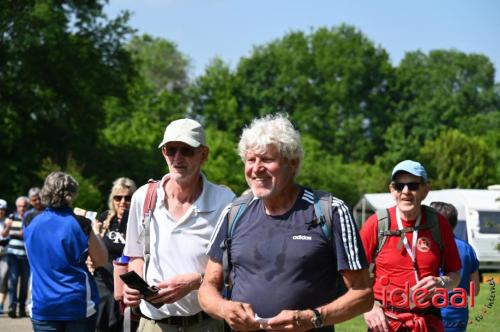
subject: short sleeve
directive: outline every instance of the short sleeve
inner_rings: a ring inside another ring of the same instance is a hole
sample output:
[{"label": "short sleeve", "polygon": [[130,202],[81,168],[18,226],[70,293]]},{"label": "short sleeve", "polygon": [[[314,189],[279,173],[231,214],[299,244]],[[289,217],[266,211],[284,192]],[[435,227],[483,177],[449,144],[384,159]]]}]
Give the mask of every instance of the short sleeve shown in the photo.
[{"label": "short sleeve", "polygon": [[376,247],[378,243],[378,237],[377,233],[378,229],[378,220],[376,214],[372,214],[366,221],[362,227],[360,231],[360,236],[367,259],[368,263],[372,263],[374,257],[373,257]]},{"label": "short sleeve", "polygon": [[468,247],[471,260],[471,270],[472,272],[476,272],[479,268],[480,263],[475,252],[473,248],[469,245]]},{"label": "short sleeve", "polygon": [[228,237],[228,213],[230,209],[230,205],[224,209],[220,216],[213,233],[210,242],[209,246],[207,250],[207,255],[214,261],[218,262],[222,262],[223,255],[223,251],[221,247],[222,242]]},{"label": "short sleeve", "polygon": [[455,272],[460,270],[462,266],[456,243],[454,238],[452,229],[449,223],[443,216],[438,214],[441,236],[443,251],[442,255],[443,263],[443,269],[446,274],[451,272]]},{"label": "short sleeve", "polygon": [[365,254],[357,228],[351,213],[345,203],[338,199],[334,198],[332,202],[332,225],[334,237],[334,242],[337,261],[337,268],[339,271],[344,270],[360,270],[368,267]]},{"label": "short sleeve", "polygon": [[144,257],[144,243],[142,235],[144,228],[142,224],[142,207],[145,197],[147,189],[147,185],[144,185],[135,192],[132,197],[130,209],[127,222],[126,239],[125,246],[122,254],[132,257]]}]

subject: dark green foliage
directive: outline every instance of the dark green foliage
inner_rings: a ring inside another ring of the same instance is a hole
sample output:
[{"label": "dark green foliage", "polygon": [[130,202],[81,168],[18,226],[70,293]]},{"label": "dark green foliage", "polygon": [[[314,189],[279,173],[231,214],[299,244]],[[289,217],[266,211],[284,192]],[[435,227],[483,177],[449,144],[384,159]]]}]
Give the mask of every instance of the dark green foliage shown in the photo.
[{"label": "dark green foliage", "polygon": [[59,165],[64,165],[69,155],[73,155],[77,163],[90,164],[99,156],[95,149],[98,144],[98,131],[103,123],[103,101],[108,95],[122,99],[126,98],[125,84],[133,72],[129,55],[122,46],[123,39],[132,32],[126,24],[128,17],[126,13],[114,20],[107,20],[102,11],[103,1],[66,1],[40,0],[36,1],[1,1],[0,8],[0,149],[2,155],[0,162],[0,188],[12,198],[14,192],[24,192],[36,179],[35,174],[43,159],[49,158]]},{"label": "dark green foliage", "polygon": [[492,152],[484,140],[479,137],[475,137],[467,136],[457,130],[452,129],[444,131],[434,140],[427,141],[420,151],[420,158],[427,167],[435,189],[450,188],[485,188],[489,185],[494,184],[496,165],[492,156]]},{"label": "dark green foliage", "polygon": [[391,168],[402,159],[421,160],[431,173],[435,188],[453,187],[480,188],[500,181],[500,86],[494,82],[494,67],[486,56],[451,50],[436,50],[426,54],[418,51],[408,53],[397,67],[391,65],[387,52],[352,26],[313,29],[308,32],[294,31],[264,45],[255,46],[250,55],[241,59],[233,71],[221,59],[214,59],[202,75],[191,82],[188,78],[189,58],[178,51],[177,46],[170,41],[149,36],[134,36],[127,24],[128,12],[111,21],[102,12],[103,1],[39,1],[1,1],[0,7],[0,196],[11,201],[32,186],[38,185],[51,170],[62,169],[74,175],[82,185],[78,206],[87,209],[102,209],[113,180],[121,176],[131,177],[140,186],[149,178],[159,178],[167,171],[165,161],[158,148],[165,127],[170,121],[183,117],[196,118],[206,127],[210,151],[209,158],[203,169],[210,180],[228,186],[238,194],[246,189],[242,163],[236,149],[241,131],[252,119],[269,113],[286,112],[303,136],[305,158],[297,182],[312,188],[327,190],[353,206],[364,192],[386,192]]}]

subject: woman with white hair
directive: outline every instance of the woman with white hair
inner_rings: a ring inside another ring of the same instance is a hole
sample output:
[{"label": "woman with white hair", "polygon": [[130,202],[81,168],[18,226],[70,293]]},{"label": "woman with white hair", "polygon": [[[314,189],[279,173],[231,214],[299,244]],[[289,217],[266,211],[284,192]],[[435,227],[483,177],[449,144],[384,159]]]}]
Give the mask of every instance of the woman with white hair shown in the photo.
[{"label": "woman with white hair", "polygon": [[47,176],[43,187],[40,193],[42,204],[46,207],[43,211],[29,215],[24,221],[25,225],[24,234],[26,249],[32,273],[32,322],[34,331],[95,331],[99,297],[96,284],[86,265],[86,260],[89,255],[96,266],[103,265],[107,259],[107,251],[103,244],[96,235],[92,232],[91,221],[73,213],[72,207],[77,195],[79,186],[77,181],[70,175],[62,172],[53,172]]},{"label": "woman with white hair", "polygon": [[97,326],[97,331],[122,331],[121,327],[123,319],[118,302],[114,300],[113,270],[113,260],[121,256],[125,245],[125,239],[128,217],[128,211],[130,207],[131,198],[136,189],[136,185],[134,181],[125,177],[120,177],[114,181],[108,199],[108,210],[101,213],[98,217],[94,227],[94,231],[103,241],[108,251],[109,255],[108,262],[102,267],[95,270],[94,274],[99,288],[100,300],[98,315]]}]

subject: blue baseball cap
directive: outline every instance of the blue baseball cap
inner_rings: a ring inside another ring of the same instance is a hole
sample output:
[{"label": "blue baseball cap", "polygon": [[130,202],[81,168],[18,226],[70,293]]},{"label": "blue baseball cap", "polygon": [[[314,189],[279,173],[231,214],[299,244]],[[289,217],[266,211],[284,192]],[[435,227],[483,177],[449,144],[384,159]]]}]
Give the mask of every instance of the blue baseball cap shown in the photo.
[{"label": "blue baseball cap", "polygon": [[397,164],[394,168],[392,172],[391,180],[394,180],[395,176],[400,172],[406,172],[411,174],[422,178],[424,182],[428,182],[428,178],[427,173],[424,167],[418,162],[411,160],[404,160]]}]

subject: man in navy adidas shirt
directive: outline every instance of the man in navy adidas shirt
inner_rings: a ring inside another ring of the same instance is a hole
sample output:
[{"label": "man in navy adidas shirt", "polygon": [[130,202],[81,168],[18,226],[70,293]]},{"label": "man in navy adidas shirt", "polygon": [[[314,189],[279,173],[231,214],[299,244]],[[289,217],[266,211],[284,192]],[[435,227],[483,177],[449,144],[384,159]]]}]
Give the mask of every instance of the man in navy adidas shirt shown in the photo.
[{"label": "man in navy adidas shirt", "polygon": [[[232,330],[243,331],[263,329],[303,331],[313,329],[320,331],[331,331],[333,324],[347,320],[370,309],[373,304],[373,297],[364,253],[355,224],[347,206],[339,199],[331,196],[331,210],[323,213],[331,213],[330,227],[323,227],[325,223],[321,223],[314,203],[318,194],[294,182],[303,157],[299,134],[288,119],[281,114],[254,120],[250,126],[244,130],[239,145],[240,155],[245,165],[245,177],[254,197],[247,202],[240,218],[229,227],[230,206],[223,213],[212,238],[208,253],[210,259],[205,272],[205,279],[199,291],[200,304],[205,311],[214,317],[225,320]],[[220,292],[224,283],[224,271],[222,243],[226,243],[231,270],[230,274],[233,286],[230,300],[222,297]],[[337,283],[342,276],[348,291],[338,299],[335,292]]]}]

